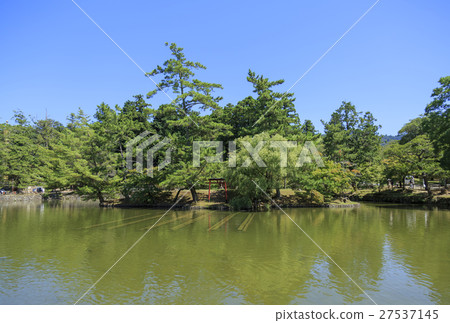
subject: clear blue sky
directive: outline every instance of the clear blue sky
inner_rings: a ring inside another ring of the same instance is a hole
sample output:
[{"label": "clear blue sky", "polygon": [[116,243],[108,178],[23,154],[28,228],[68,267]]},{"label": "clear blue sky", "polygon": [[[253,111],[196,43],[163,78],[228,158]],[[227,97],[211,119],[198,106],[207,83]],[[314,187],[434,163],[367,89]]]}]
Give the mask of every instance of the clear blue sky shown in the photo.
[{"label": "clear blue sky", "polygon": [[[164,42],[174,42],[184,48],[187,58],[204,64],[209,68],[198,75],[201,80],[220,83],[225,87],[219,93],[224,97],[223,104],[236,102],[251,94],[251,87],[245,79],[249,68],[272,79],[284,78],[286,83],[277,89],[284,93],[376,0],[349,0],[257,1],[144,1],[78,0],[77,2],[144,70],[150,71],[170,56]],[[349,100],[361,111],[371,111],[383,127],[380,133],[395,134],[403,124],[422,113],[439,78],[450,74],[450,1],[382,0],[293,90],[296,97],[296,108],[302,120],[309,119],[321,130],[320,119],[327,119],[343,100]],[[145,94],[154,88],[154,84],[69,0],[29,1],[0,1],[0,122],[11,119],[14,109],[20,109],[36,118],[44,118],[46,109],[50,117],[65,123],[66,116],[80,108],[92,115],[99,103],[104,102],[111,105],[122,104],[136,94]],[[155,106],[168,101],[162,94],[151,103]]]}]

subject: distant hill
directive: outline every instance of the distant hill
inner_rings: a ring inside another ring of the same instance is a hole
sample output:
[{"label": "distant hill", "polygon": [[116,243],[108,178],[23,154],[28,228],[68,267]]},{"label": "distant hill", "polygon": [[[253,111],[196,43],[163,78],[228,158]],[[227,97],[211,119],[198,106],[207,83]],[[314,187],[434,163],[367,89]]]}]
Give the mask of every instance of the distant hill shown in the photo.
[{"label": "distant hill", "polygon": [[385,145],[391,141],[396,141],[401,139],[402,137],[402,135],[395,135],[397,136],[389,135],[382,135],[381,140],[381,145]]}]

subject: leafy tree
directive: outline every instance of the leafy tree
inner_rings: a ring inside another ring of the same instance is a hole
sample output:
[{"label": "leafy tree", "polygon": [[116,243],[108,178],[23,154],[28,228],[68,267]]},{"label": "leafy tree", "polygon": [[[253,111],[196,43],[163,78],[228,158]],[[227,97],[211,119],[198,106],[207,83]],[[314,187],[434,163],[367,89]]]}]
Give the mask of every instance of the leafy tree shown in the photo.
[{"label": "leafy tree", "polygon": [[115,111],[103,103],[98,106],[95,116],[96,121],[87,127],[82,127],[83,131],[78,132],[78,139],[74,144],[78,145],[76,151],[77,155],[73,163],[75,171],[75,187],[79,194],[89,198],[97,198],[101,204],[110,199],[114,199],[119,197],[121,178],[118,165],[121,163],[121,157],[117,150],[117,144],[114,139],[116,134],[118,117]]},{"label": "leafy tree", "polygon": [[408,161],[409,158],[408,153],[408,148],[396,141],[390,141],[386,146],[383,152],[383,163],[385,167],[384,171],[386,179],[390,179],[394,182],[398,181],[403,187],[406,177],[407,176],[412,174],[413,170],[412,165]]},{"label": "leafy tree", "polygon": [[350,188],[350,184],[353,176],[351,172],[338,163],[325,159],[323,167],[318,167],[316,164],[312,163],[304,165],[301,169],[297,168],[292,168],[288,170],[290,179],[289,184],[291,188],[295,188],[303,190],[307,192],[318,191],[328,199],[342,196],[347,189]]},{"label": "leafy tree", "polygon": [[13,187],[23,188],[41,179],[37,176],[38,155],[37,148],[35,144],[36,138],[31,124],[21,111],[15,111],[13,119],[18,124],[14,125],[5,124],[3,128],[2,153],[3,157],[2,162],[4,171],[3,175],[5,180]]},{"label": "leafy tree", "polygon": [[363,113],[357,112],[355,106],[348,102],[343,102],[341,106],[333,113],[329,122],[323,122],[325,130],[324,143],[326,155],[336,162],[342,162],[347,161],[356,165],[365,163],[371,161],[378,152],[380,142],[380,138],[378,134],[379,126],[375,124],[376,120],[370,112]]},{"label": "leafy tree", "polygon": [[8,163],[9,159],[9,141],[8,137],[11,130],[11,125],[6,123],[0,125],[0,184],[3,188],[3,186],[8,183],[9,171]]},{"label": "leafy tree", "polygon": [[[133,174],[132,178],[127,179],[128,171],[126,167],[126,143],[144,131],[152,129],[149,119],[152,111],[141,95],[136,95],[133,100],[126,101],[122,107],[116,105],[114,109],[103,103],[99,105],[95,114],[95,122],[91,124],[81,109],[77,115],[72,114],[68,117],[69,122],[68,127],[70,131],[65,138],[73,142],[68,144],[72,151],[66,151],[67,156],[77,154],[68,159],[72,161],[71,167],[76,171],[72,175],[75,186],[78,192],[88,198],[98,199],[102,203],[110,199],[116,199],[123,195],[128,202],[130,199],[131,183],[140,183],[144,184],[144,180],[137,181],[137,175]],[[138,193],[141,187],[135,187]],[[145,178],[146,174],[141,176]]]},{"label": "leafy tree", "polygon": [[283,136],[288,137],[300,129],[299,121],[300,121],[295,109],[294,104],[295,99],[293,93],[280,93],[272,90],[273,87],[284,83],[284,80],[270,81],[262,75],[258,75],[250,69],[246,80],[252,83],[254,90],[252,91],[258,95],[256,101],[257,114],[253,117],[257,117],[256,124],[251,126],[255,126],[257,133],[266,132],[273,134],[277,133]]},{"label": "leafy tree", "polygon": [[422,177],[424,182],[425,189],[431,194],[429,183],[430,178],[431,178],[440,173],[441,173],[441,169],[439,165],[439,157],[435,153],[432,144],[427,135],[420,135],[415,138],[406,144],[405,145],[408,150],[408,154],[410,158],[409,162],[411,162],[414,173],[414,175]]},{"label": "leafy tree", "polygon": [[301,127],[299,119],[294,107],[294,99],[292,93],[284,93],[275,92],[272,88],[285,82],[282,80],[270,81],[262,75],[256,75],[254,71],[249,70],[247,78],[248,82],[252,83],[253,91],[257,96],[256,98],[249,96],[238,102],[235,106],[230,104],[225,107],[224,116],[224,122],[231,125],[234,138],[238,138],[249,135],[253,135],[265,132],[272,134],[279,134],[287,138],[292,138],[293,135],[299,135],[301,131]]},{"label": "leafy tree", "polygon": [[360,182],[365,183],[370,187],[374,188],[377,187],[380,191],[386,178],[385,175],[385,166],[382,162],[382,156],[380,151],[380,155],[376,157],[376,159],[370,163],[367,163],[361,166],[361,170],[359,180]]},{"label": "leafy tree", "polygon": [[412,120],[411,120],[406,124],[399,130],[398,134],[399,138],[400,136],[399,143],[403,145],[409,142],[415,138],[426,133],[425,132],[424,126],[426,122],[426,118],[422,117],[419,117]]},{"label": "leafy tree", "polygon": [[[175,186],[180,190],[184,188],[190,188],[193,201],[198,201],[196,189],[192,186],[195,182],[199,170],[192,166],[192,145],[194,140],[215,140],[221,133],[226,134],[229,127],[210,115],[202,116],[195,109],[215,111],[222,109],[218,103],[222,98],[212,94],[214,90],[223,88],[220,84],[204,82],[194,78],[196,70],[206,69],[205,65],[187,60],[182,49],[173,43],[169,45],[170,50],[173,57],[165,61],[163,65],[159,66],[147,75],[152,76],[162,75],[162,79],[158,84],[156,89],[147,93],[147,98],[151,98],[159,91],[168,91],[176,96],[170,104],[161,105],[154,113],[154,119],[155,129],[158,134],[170,138],[173,149],[171,166],[166,169],[167,178],[162,182],[169,188],[175,188]],[[172,169],[177,169],[172,172],[168,171]]]},{"label": "leafy tree", "polygon": [[[287,174],[287,167],[281,167],[281,156],[279,148],[271,146],[269,142],[280,141],[287,141],[284,137],[277,135],[272,136],[267,133],[263,133],[253,136],[247,136],[237,140],[236,167],[226,167],[225,174],[225,178],[230,187],[236,187],[236,197],[249,201],[254,209],[257,209],[260,202],[267,201],[267,197],[264,193],[271,195],[273,190],[280,190],[283,180]],[[256,161],[250,157],[247,148],[255,148],[258,152],[260,159]],[[257,187],[253,181],[259,185]]]},{"label": "leafy tree", "polygon": [[341,106],[333,113],[329,122],[322,121],[324,125],[325,134],[323,138],[325,153],[332,161],[339,162],[353,172],[355,175],[352,186],[356,189],[358,182],[362,182],[364,178],[368,177],[361,173],[379,156],[381,138],[378,134],[379,126],[375,124],[376,120],[370,112],[363,113],[357,112],[355,106],[348,102],[343,102]]},{"label": "leafy tree", "polygon": [[427,118],[424,126],[437,152],[441,152],[442,156],[440,162],[443,168],[450,171],[450,76],[446,76],[439,79],[440,87],[434,89],[432,95],[433,101],[428,104],[425,110]]},{"label": "leafy tree", "polygon": [[380,146],[381,138],[378,133],[381,126],[375,124],[376,120],[370,112],[366,112],[361,116],[359,117],[356,129],[354,130],[354,134],[350,136],[352,147],[353,145],[354,162],[358,165],[362,165],[370,163],[374,161],[379,152]]},{"label": "leafy tree", "polygon": [[314,125],[311,120],[306,119],[303,123],[301,127],[301,131],[304,136],[307,138],[304,138],[308,141],[316,140],[320,138],[320,134],[316,129]]},{"label": "leafy tree", "polygon": [[[127,180],[128,172],[126,162],[126,146],[128,142],[146,131],[153,133],[155,132],[149,120],[153,111],[148,103],[144,99],[142,95],[135,95],[133,100],[129,100],[124,103],[123,107],[116,106],[115,111],[117,115],[116,119],[112,119],[111,139],[115,144],[115,151],[120,154],[120,160],[117,168],[125,184]],[[123,185],[122,189],[122,193],[127,201],[130,199],[129,182],[127,185]],[[146,175],[140,176],[145,178],[136,182],[138,174],[134,174],[133,179],[133,183],[145,183],[145,179]]]},{"label": "leafy tree", "polygon": [[424,126],[428,121],[426,117],[420,117],[410,121],[399,131],[399,135],[402,135],[402,140],[388,144],[385,154],[387,158],[385,161],[389,175],[399,174],[397,176],[403,186],[406,176],[411,175],[422,178],[424,182],[425,188],[430,194],[429,179],[443,172],[439,164],[439,160],[440,156],[436,154],[433,148],[432,143],[425,131]]},{"label": "leafy tree", "polygon": [[77,129],[81,129],[87,126],[90,122],[90,117],[84,113],[84,111],[80,108],[78,108],[78,110],[77,114],[73,113],[71,113],[68,118],[67,116],[68,125],[67,123],[67,128],[72,131],[76,131]]},{"label": "leafy tree", "polygon": [[341,106],[336,111],[332,113],[330,121],[326,123],[322,121],[325,133],[323,140],[326,154],[332,161],[341,162],[354,159],[354,148],[350,143],[350,138],[356,126],[357,120],[357,113],[355,107],[349,102],[343,102]]},{"label": "leafy tree", "polygon": [[63,131],[64,127],[61,123],[52,119],[46,118],[47,119],[34,121],[34,130],[36,138],[36,143],[41,146],[47,148],[52,144],[58,141],[61,131]]},{"label": "leafy tree", "polygon": [[198,62],[188,61],[183,52],[183,48],[179,47],[174,43],[170,44],[166,43],[166,46],[169,46],[171,52],[172,58],[164,62],[163,66],[158,66],[151,72],[146,75],[153,76],[162,74],[163,78],[155,90],[151,91],[147,94],[147,98],[153,97],[158,91],[162,91],[170,89],[177,96],[171,103],[182,110],[187,116],[192,112],[194,107],[198,106],[201,109],[205,110],[218,108],[218,103],[222,98],[212,96],[212,92],[216,89],[222,89],[222,86],[219,84],[203,82],[193,78],[195,74],[193,70],[200,69],[206,70],[205,66]]},{"label": "leafy tree", "polygon": [[70,181],[70,171],[61,151],[67,148],[67,142],[62,142],[62,137],[65,130],[64,126],[60,123],[54,120],[47,118],[43,120],[37,120],[32,123],[29,122],[22,112],[17,111],[14,117],[17,124],[13,126],[5,125],[3,136],[3,143],[2,154],[4,154],[3,162],[3,166],[6,167],[3,173],[7,182],[11,183],[20,188],[24,188],[29,185],[43,185],[49,188],[61,188],[69,185]]},{"label": "leafy tree", "polygon": [[72,147],[74,138],[73,134],[69,129],[65,129],[58,134],[58,141],[50,144],[49,147],[39,147],[40,155],[39,169],[46,187],[49,189],[64,189],[72,186],[75,182],[75,177],[74,160],[75,152]]}]

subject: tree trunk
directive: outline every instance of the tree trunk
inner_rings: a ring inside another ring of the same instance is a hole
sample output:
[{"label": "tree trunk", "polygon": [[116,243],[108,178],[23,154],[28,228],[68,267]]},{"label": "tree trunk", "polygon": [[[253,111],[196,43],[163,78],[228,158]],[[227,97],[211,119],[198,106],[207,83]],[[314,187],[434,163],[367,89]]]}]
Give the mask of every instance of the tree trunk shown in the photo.
[{"label": "tree trunk", "polygon": [[102,193],[100,192],[102,191],[98,191],[97,194],[97,196],[99,200],[100,205],[103,205],[105,201],[105,200]]},{"label": "tree trunk", "polygon": [[[126,162],[126,157],[124,157],[122,142],[119,146],[122,160],[122,168],[124,169],[123,176],[122,178],[124,182],[126,181],[128,172]],[[124,198],[126,203],[128,203],[130,200],[130,196],[129,189],[128,191],[127,189],[123,191]]]},{"label": "tree trunk", "polygon": [[275,198],[277,198],[277,199],[281,197],[281,193],[279,188],[276,188],[276,194]]},{"label": "tree trunk", "polygon": [[252,207],[253,211],[257,211],[258,207],[258,200],[252,200]]},{"label": "tree trunk", "polygon": [[184,188],[180,188],[180,190],[179,188],[173,201],[174,204],[177,200],[178,202],[178,197],[180,193],[183,189]]},{"label": "tree trunk", "polygon": [[426,192],[427,190],[428,195],[429,195],[433,194],[431,193],[431,189],[429,185],[428,176],[426,175],[424,175],[423,179],[425,187]]},{"label": "tree trunk", "polygon": [[198,202],[198,197],[195,187],[191,187],[191,189],[190,190],[193,202]]}]

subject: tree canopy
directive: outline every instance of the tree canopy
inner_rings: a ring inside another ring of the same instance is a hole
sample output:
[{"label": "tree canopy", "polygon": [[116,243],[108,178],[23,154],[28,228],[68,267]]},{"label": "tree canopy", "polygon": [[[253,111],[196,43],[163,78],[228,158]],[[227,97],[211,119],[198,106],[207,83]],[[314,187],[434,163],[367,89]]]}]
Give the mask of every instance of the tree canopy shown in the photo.
[{"label": "tree canopy", "polygon": [[440,86],[434,89],[431,96],[433,99],[427,106],[425,110],[427,121],[424,126],[433,144],[436,151],[442,153],[440,161],[443,168],[450,171],[450,76],[439,79]]},{"label": "tree canopy", "polygon": [[[66,125],[50,118],[36,120],[26,116],[20,111],[14,111],[12,122],[0,123],[0,179],[2,186],[13,190],[39,185],[54,190],[70,190],[88,199],[96,199],[102,203],[113,201],[141,204],[155,204],[168,192],[176,191],[175,200],[183,189],[189,189],[194,202],[198,200],[196,188],[205,186],[208,178],[224,177],[233,191],[234,205],[255,208],[268,201],[267,195],[279,198],[281,189],[287,188],[315,196],[319,201],[342,197],[345,193],[363,186],[380,186],[389,179],[403,183],[407,175],[422,179],[429,192],[429,180],[435,178],[448,179],[450,167],[450,76],[439,79],[440,86],[433,90],[432,100],[425,109],[425,115],[412,120],[402,127],[396,138],[381,146],[380,126],[371,112],[359,112],[351,102],[344,101],[323,124],[324,134],[318,131],[310,119],[301,121],[295,107],[295,94],[279,91],[285,80],[272,80],[249,69],[246,79],[252,85],[252,92],[237,102],[224,104],[217,92],[223,89],[221,84],[204,81],[197,76],[198,72],[207,70],[204,64],[187,59],[183,48],[166,43],[170,57],[146,75],[156,82],[156,86],[145,95],[137,94],[122,104],[112,107],[104,103],[99,103],[93,116],[87,116],[82,109],[68,115]],[[127,159],[128,152],[135,156],[142,152],[141,144],[130,145],[136,138],[145,140],[151,137],[161,148],[151,157],[144,155],[142,164]],[[151,105],[156,94],[168,96],[168,102],[155,107]],[[194,153],[193,146],[197,143],[210,143]],[[170,163],[166,162],[168,152],[171,158]]]}]

